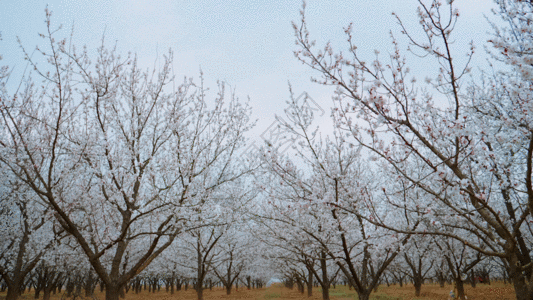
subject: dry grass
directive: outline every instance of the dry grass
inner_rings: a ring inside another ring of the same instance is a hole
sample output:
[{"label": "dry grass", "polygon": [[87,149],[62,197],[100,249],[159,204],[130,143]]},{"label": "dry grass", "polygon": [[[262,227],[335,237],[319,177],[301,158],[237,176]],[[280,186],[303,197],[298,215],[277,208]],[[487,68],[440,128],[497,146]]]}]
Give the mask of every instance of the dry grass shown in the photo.
[{"label": "dry grass", "polygon": [[[225,289],[219,288],[213,288],[213,290],[204,290],[204,300],[227,299],[250,299],[259,300],[282,299],[307,299],[318,300],[322,299],[321,291],[318,287],[313,290],[313,297],[308,298],[306,293],[302,295],[295,289],[291,290],[278,285],[274,285],[268,288],[248,290],[245,288],[234,289],[231,295],[226,295]],[[424,285],[422,288],[422,294],[419,298],[414,296],[414,287],[410,285],[401,288],[398,286],[380,286],[378,292],[372,294],[371,300],[447,300],[451,286],[446,286],[442,289],[437,285]],[[479,285],[475,288],[465,285],[466,294],[469,300],[512,300],[516,299],[512,286],[497,282],[490,285]],[[148,293],[146,290],[139,294],[130,293],[126,295],[126,300],[144,300],[148,299],[161,300],[196,300],[197,296],[194,290],[190,289],[189,290],[176,292],[173,296],[163,290],[155,293]],[[343,286],[338,286],[334,289],[330,289],[330,296],[331,300],[338,300],[357,299],[356,293]],[[23,295],[22,299],[33,299],[33,293]],[[54,300],[66,299],[61,295],[55,295],[51,298]],[[105,299],[104,295],[100,293],[96,293],[95,299]],[[5,293],[0,293],[0,299],[5,298]]]}]

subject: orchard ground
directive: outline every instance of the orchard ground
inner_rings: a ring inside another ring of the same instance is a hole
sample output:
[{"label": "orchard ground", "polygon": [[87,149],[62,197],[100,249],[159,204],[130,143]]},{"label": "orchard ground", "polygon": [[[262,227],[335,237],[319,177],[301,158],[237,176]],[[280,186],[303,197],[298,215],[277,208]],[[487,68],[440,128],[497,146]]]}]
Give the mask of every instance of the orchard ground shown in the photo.
[{"label": "orchard ground", "polygon": [[[259,300],[282,299],[305,299],[320,300],[322,297],[320,288],[314,288],[312,297],[308,298],[306,293],[300,294],[296,288],[292,289],[285,288],[280,283],[267,288],[247,290],[246,288],[240,288],[237,290],[233,290],[231,295],[226,295],[225,289],[219,288],[208,289],[204,291],[204,300],[227,299],[250,299]],[[422,292],[420,297],[414,297],[414,286],[405,284],[402,288],[397,285],[392,285],[388,287],[384,285],[380,286],[378,291],[371,295],[371,300],[434,300],[449,299],[449,291],[453,288],[450,284],[442,288],[438,285],[429,284],[422,286]],[[479,284],[476,288],[465,285],[465,289],[468,300],[512,300],[516,299],[512,285],[499,282],[495,282],[490,285]],[[180,300],[197,300],[196,292],[192,289],[178,291],[173,296],[163,290],[155,293],[151,293],[144,291],[139,294],[130,293],[126,294],[125,300],[142,300],[146,299],[163,300],[171,299]],[[330,300],[340,300],[357,299],[356,291],[350,290],[344,286],[337,285],[336,288],[330,288]],[[34,299],[34,294],[32,292],[23,294],[22,299]],[[51,300],[68,299],[61,294],[51,296]],[[105,299],[104,294],[97,292],[94,299]],[[5,299],[5,292],[0,294],[0,299]]]}]

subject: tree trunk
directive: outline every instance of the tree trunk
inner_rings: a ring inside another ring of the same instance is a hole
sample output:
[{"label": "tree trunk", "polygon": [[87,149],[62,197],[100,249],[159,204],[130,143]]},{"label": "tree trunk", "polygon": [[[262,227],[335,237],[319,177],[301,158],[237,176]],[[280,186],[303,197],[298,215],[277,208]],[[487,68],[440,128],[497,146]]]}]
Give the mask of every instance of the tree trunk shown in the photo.
[{"label": "tree trunk", "polygon": [[93,296],[94,294],[94,289],[96,285],[96,281],[95,283],[96,278],[93,277],[93,273],[90,271],[89,270],[85,283],[85,297],[88,298]]},{"label": "tree trunk", "polygon": [[197,288],[196,289],[197,295],[197,299],[199,300],[203,300],[203,286],[202,288],[201,284],[198,284]]},{"label": "tree trunk", "polygon": [[313,283],[313,274],[309,266],[308,269],[308,275],[307,284],[307,288],[308,294],[307,292],[308,297],[312,297]]},{"label": "tree trunk", "polygon": [[122,286],[119,290],[119,297],[123,299],[125,299],[125,286]]},{"label": "tree trunk", "polygon": [[[34,291],[34,299],[39,299],[40,297],[41,288],[37,286],[35,286]],[[67,297],[70,297],[70,295],[67,295]]]},{"label": "tree trunk", "polygon": [[75,296],[81,296],[82,286],[82,280],[81,276],[78,275],[76,278],[77,279],[76,284],[75,291],[76,289],[75,293]]},{"label": "tree trunk", "polygon": [[444,287],[446,282],[444,274],[442,271],[439,271],[437,274],[437,280],[439,284],[439,285],[442,289]]},{"label": "tree trunk", "polygon": [[11,286],[8,285],[6,298],[4,299],[9,300],[17,300],[20,295],[20,284],[15,284]]},{"label": "tree trunk", "polygon": [[119,299],[121,292],[122,287],[121,287],[117,285],[106,285],[105,292],[105,300],[119,300]]},{"label": "tree trunk", "polygon": [[135,289],[135,293],[138,294],[142,291],[142,283],[140,278],[137,278],[135,282],[134,289]]},{"label": "tree trunk", "polygon": [[413,284],[415,288],[415,296],[418,297],[420,296],[421,292],[421,288],[423,281],[422,277],[417,275],[413,277]]},{"label": "tree trunk", "polygon": [[465,300],[466,299],[465,297],[464,290],[464,286],[463,282],[461,278],[456,278],[455,282],[457,293],[457,299]]},{"label": "tree trunk", "polygon": [[44,289],[43,290],[43,300],[50,300],[51,294],[51,289],[47,288],[46,288]]},{"label": "tree trunk", "polygon": [[299,292],[303,294],[304,292],[304,285],[301,279],[299,278],[301,277],[296,277],[296,281],[297,287]]},{"label": "tree trunk", "polygon": [[320,260],[322,275],[322,283],[323,281],[322,290],[322,299],[325,300],[329,300],[329,289],[330,285],[328,276],[327,272],[326,253],[322,250]]},{"label": "tree trunk", "polygon": [[533,299],[533,290],[531,290],[525,279],[525,276],[521,273],[512,270],[509,275],[510,275],[510,280],[513,284],[517,300],[529,300]]},{"label": "tree trunk", "polygon": [[[75,287],[75,285],[72,279],[72,277],[71,275],[68,279],[68,280],[65,287],[66,293],[66,297],[69,298],[71,297]],[[36,294],[36,298],[38,298],[37,296]],[[37,294],[37,291],[36,292]]]},{"label": "tree trunk", "polygon": [[174,275],[171,279],[170,286],[170,294],[173,295],[174,293],[174,284],[175,280]]},{"label": "tree trunk", "polygon": [[358,296],[359,300],[369,300],[370,298],[370,292],[358,292]]}]

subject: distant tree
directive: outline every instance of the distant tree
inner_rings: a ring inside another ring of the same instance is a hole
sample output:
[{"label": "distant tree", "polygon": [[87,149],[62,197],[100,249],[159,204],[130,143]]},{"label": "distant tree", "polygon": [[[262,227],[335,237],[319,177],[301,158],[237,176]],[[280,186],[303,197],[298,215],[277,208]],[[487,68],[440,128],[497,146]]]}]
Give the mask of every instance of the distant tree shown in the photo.
[{"label": "distant tree", "polygon": [[464,288],[464,284],[469,272],[481,262],[485,257],[480,253],[453,239],[437,239],[435,244],[440,251],[439,252],[443,256],[448,268],[447,268],[457,290],[457,297],[460,299],[466,299]]},{"label": "distant tree", "polygon": [[418,236],[414,236],[404,250],[403,254],[403,258],[406,265],[405,274],[410,278],[414,285],[415,289],[415,296],[420,296],[421,292],[421,288],[425,280],[428,278],[434,264],[435,246],[432,239],[424,238]]},{"label": "distant tree", "polygon": [[177,245],[178,261],[184,267],[189,269],[188,273],[194,280],[194,286],[198,300],[203,300],[204,290],[205,289],[204,284],[206,279],[211,272],[216,259],[220,254],[220,250],[216,247],[220,240],[227,230],[226,226],[210,226],[192,230],[187,235],[182,237],[180,245]]},{"label": "distant tree", "polygon": [[226,290],[226,294],[230,295],[234,284],[245,270],[251,259],[251,255],[250,250],[254,248],[252,244],[252,240],[248,233],[244,232],[240,232],[232,228],[226,234],[218,244],[217,247],[220,253],[217,261],[213,263],[213,271],[216,276],[223,284]]}]

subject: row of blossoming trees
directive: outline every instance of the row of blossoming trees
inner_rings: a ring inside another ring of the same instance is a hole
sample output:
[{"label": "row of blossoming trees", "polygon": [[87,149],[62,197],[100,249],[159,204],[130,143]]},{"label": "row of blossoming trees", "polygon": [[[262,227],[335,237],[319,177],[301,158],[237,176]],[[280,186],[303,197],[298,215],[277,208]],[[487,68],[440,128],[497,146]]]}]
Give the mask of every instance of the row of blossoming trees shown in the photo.
[{"label": "row of blossoming trees", "polygon": [[[227,240],[227,249],[215,247],[237,222],[238,208],[255,196],[242,186],[252,168],[244,163],[235,163],[236,155],[245,144],[244,134],[252,127],[249,105],[240,101],[220,83],[214,99],[207,99],[205,86],[186,78],[181,82],[172,76],[172,51],[166,55],[158,68],[152,71],[144,71],[139,67],[135,55],[122,56],[102,43],[93,59],[86,48],[78,49],[65,39],[58,40],[47,10],[47,32],[41,35],[46,43],[36,48],[43,60],[25,55],[33,72],[24,76],[19,85],[9,82],[10,68],[2,68],[0,103],[1,125],[0,147],[2,206],[2,236],[0,260],[0,273],[7,288],[7,299],[16,299],[27,274],[44,262],[59,268],[50,261],[68,261],[60,257],[69,254],[83,257],[84,265],[105,285],[106,299],[117,299],[125,287],[165,251],[170,252],[188,243],[198,252],[197,290],[200,299],[206,267],[214,268],[214,262],[205,260],[214,256],[220,257],[232,251],[243,252],[241,244]],[[241,271],[246,263],[241,254],[233,253]]]},{"label": "row of blossoming trees", "polygon": [[481,74],[481,78],[468,78],[474,45],[464,47],[468,60],[463,66],[452,49],[453,30],[460,13],[450,4],[420,1],[418,13],[425,38],[412,36],[398,17],[398,22],[412,52],[438,74],[419,84],[409,73],[407,59],[393,37],[393,52],[382,62],[377,51],[375,60],[366,63],[358,54],[350,26],[345,29],[349,45],[346,52],[335,52],[329,43],[318,50],[308,31],[303,8],[301,21],[294,24],[297,43],[296,57],[318,73],[317,83],[336,87],[332,112],[333,132],[325,139],[312,126],[313,110],[292,95],[279,126],[289,139],[297,142],[287,154],[280,153],[272,141],[263,148],[261,158],[246,162],[241,154],[246,145],[245,134],[252,126],[250,106],[240,101],[221,84],[213,100],[202,82],[172,77],[172,51],[154,71],[141,71],[135,56],[120,56],[115,48],[99,47],[93,59],[86,48],[78,49],[68,40],[57,40],[47,11],[47,31],[43,36],[45,43],[37,48],[44,62],[25,54],[32,71],[16,84],[9,82],[11,71],[7,66],[0,69],[0,138],[1,206],[0,274],[9,299],[16,299],[29,282],[49,296],[51,291],[64,286],[68,294],[83,288],[89,296],[99,282],[110,300],[130,289],[138,292],[145,285],[153,291],[165,285],[171,292],[192,281],[201,300],[204,287],[219,281],[229,291],[239,280],[248,286],[265,281],[267,265],[311,294],[313,284],[321,285],[324,300],[329,298],[328,288],[341,279],[356,290],[361,300],[366,300],[381,282],[402,282],[407,275],[419,294],[423,281],[431,276],[441,282],[454,281],[463,300],[465,276],[488,278],[486,269],[498,265],[515,288],[517,299],[533,299],[533,266],[531,261],[533,209],[533,108],[531,80],[533,76],[533,4],[521,0],[496,0],[504,26],[492,25],[493,39],[489,41],[491,58],[505,67]]},{"label": "row of blossoming trees", "polygon": [[[504,21],[502,26],[492,24],[493,37],[488,43],[490,56],[501,68],[494,66],[478,78],[467,77],[475,47],[471,43],[455,54],[453,31],[460,13],[449,3],[419,1],[418,14],[424,36],[411,34],[400,18],[396,18],[413,56],[405,57],[396,39],[392,37],[393,51],[382,61],[377,50],[375,59],[367,63],[358,53],[351,26],[345,28],[348,44],[346,51],[337,53],[330,43],[318,49],[307,28],[304,3],[300,22],[294,24],[298,48],[294,53],[301,62],[317,72],[316,83],[336,87],[331,117],[334,125],[333,134],[324,139],[312,126],[313,110],[299,99],[291,98],[280,125],[291,139],[298,141],[291,155],[282,155],[273,149],[264,153],[264,165],[269,177],[263,187],[270,201],[264,208],[266,217],[295,230],[289,235],[280,235],[281,230],[272,230],[272,238],[298,255],[305,266],[314,262],[323,266],[320,280],[323,288],[329,286],[326,263],[334,264],[362,299],[366,300],[394,262],[403,257],[418,292],[426,272],[434,265],[446,264],[457,286],[459,298],[464,299],[463,278],[483,259],[490,258],[502,264],[514,287],[517,299],[533,299],[533,266],[531,262],[533,210],[533,98],[531,80],[533,76],[533,8],[532,2],[497,0],[498,14]],[[427,68],[435,69],[435,77],[428,76],[423,84],[409,73],[408,62],[413,57],[418,57]],[[462,65],[457,56],[466,54],[467,59]],[[446,259],[439,263],[437,254]],[[434,257],[427,262],[428,252]]]}]

